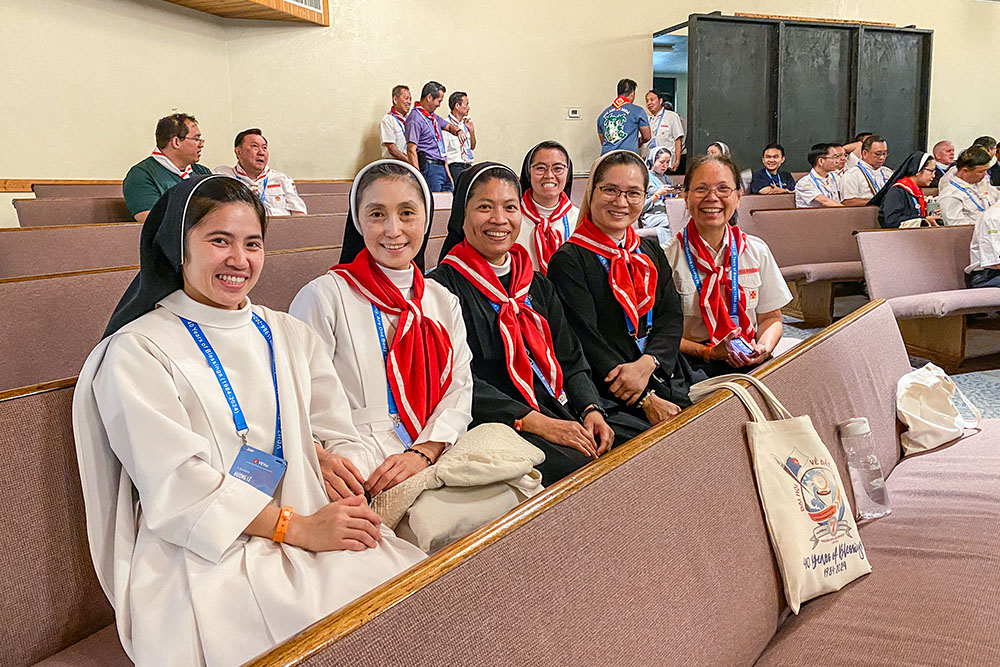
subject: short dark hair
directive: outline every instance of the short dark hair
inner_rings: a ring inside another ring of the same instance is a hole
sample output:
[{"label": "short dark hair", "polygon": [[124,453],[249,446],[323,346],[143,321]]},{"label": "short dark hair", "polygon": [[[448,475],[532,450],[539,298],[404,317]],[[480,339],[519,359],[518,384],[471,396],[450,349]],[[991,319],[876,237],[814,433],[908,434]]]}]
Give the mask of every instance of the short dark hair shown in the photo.
[{"label": "short dark hair", "polygon": [[994,149],[997,145],[997,140],[990,136],[986,135],[976,139],[971,146],[976,147],[982,147],[988,150]]},{"label": "short dark hair", "polygon": [[445,86],[438,82],[432,80],[424,84],[421,90],[421,100],[429,96],[435,97],[440,93],[446,92]]},{"label": "short dark hair", "polygon": [[873,136],[873,133],[869,132],[860,132],[855,135],[854,141],[857,142],[863,141],[866,137]]},{"label": "short dark hair", "polygon": [[408,91],[410,90],[408,86],[401,84],[397,84],[399,85],[394,86],[391,93],[393,98],[399,97],[403,91]]},{"label": "short dark hair", "polygon": [[820,143],[812,145],[807,157],[809,163],[812,167],[816,166],[820,158],[825,157],[830,150],[830,149],[840,144],[826,143]]},{"label": "short dark hair", "polygon": [[234,147],[239,147],[243,142],[246,136],[251,135],[258,135],[267,143],[266,139],[259,128],[249,128],[237,134],[235,138]]},{"label": "short dark hair", "polygon": [[266,235],[267,225],[267,218],[265,208],[259,197],[255,195],[248,187],[236,179],[223,176],[206,178],[205,182],[195,187],[187,209],[186,220],[187,227],[184,238],[185,250],[189,232],[195,226],[209,213],[221,205],[229,203],[243,203],[250,207],[256,215],[260,224],[262,237]]},{"label": "short dark hair", "polygon": [[862,144],[862,151],[870,152],[872,148],[875,143],[887,143],[885,139],[881,136],[872,134],[865,139]]},{"label": "short dark hair", "polygon": [[762,158],[767,151],[777,149],[781,154],[783,158],[785,155],[785,150],[780,143],[768,143],[764,148],[762,152]]},{"label": "short dark hair", "polygon": [[156,147],[161,150],[167,146],[172,138],[177,138],[181,140],[187,139],[188,131],[187,122],[197,123],[196,118],[192,115],[181,113],[175,113],[160,119],[157,123],[155,133]]},{"label": "short dark hair", "polygon": [[617,85],[617,94],[620,96],[625,96],[634,93],[637,88],[637,83],[633,80],[626,78],[622,78]]},{"label": "short dark hair", "polygon": [[601,181],[606,171],[612,167],[623,165],[633,165],[639,167],[644,179],[643,191],[649,186],[649,180],[648,169],[643,159],[637,154],[631,151],[623,151],[616,151],[600,161],[599,166],[592,172],[591,178],[594,185]]},{"label": "short dark hair", "polygon": [[988,165],[992,161],[989,153],[981,146],[975,146],[975,145],[961,152],[955,164],[957,170],[966,169],[971,169],[980,166]]},{"label": "short dark hair", "polygon": [[462,91],[456,91],[451,94],[448,101],[449,109],[454,110],[457,105],[460,104],[463,98],[467,97],[467,93]]}]

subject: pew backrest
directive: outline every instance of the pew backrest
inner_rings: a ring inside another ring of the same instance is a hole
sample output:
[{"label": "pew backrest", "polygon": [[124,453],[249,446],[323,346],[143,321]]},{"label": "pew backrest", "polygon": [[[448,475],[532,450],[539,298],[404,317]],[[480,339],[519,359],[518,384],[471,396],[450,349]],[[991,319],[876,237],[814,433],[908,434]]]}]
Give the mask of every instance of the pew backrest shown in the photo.
[{"label": "pew backrest", "polygon": [[338,263],[341,247],[334,246],[267,252],[265,267],[257,284],[249,294],[251,302],[276,310],[286,312],[295,296],[303,286]]},{"label": "pew backrest", "polygon": [[71,198],[13,199],[20,227],[105,223],[112,222],[135,222],[130,214],[122,197],[69,197]]},{"label": "pew backrest", "polygon": [[795,209],[794,194],[778,194],[772,195],[746,194],[741,197],[737,211],[737,218],[740,225],[751,216],[754,211],[768,209]]},{"label": "pew backrest", "polygon": [[885,229],[858,231],[856,238],[864,268],[869,295],[873,298],[890,298],[943,291],[965,289],[964,270],[970,262],[970,246],[974,227],[970,225],[929,228]]},{"label": "pew backrest", "polygon": [[55,198],[107,197],[122,198],[123,194],[121,183],[113,184],[95,184],[91,183],[85,184],[81,183],[75,184],[36,183],[32,185],[32,190],[36,198],[40,199]]},{"label": "pew backrest", "polygon": [[768,245],[779,267],[832,262],[860,262],[860,255],[853,234],[856,230],[878,228],[877,207],[859,207],[776,210],[758,209],[746,220],[741,219],[740,226],[745,232],[762,238]]},{"label": "pew backrest", "polygon": [[304,181],[296,180],[294,181],[297,192],[301,195],[314,194],[347,194],[350,192],[352,181]]},{"label": "pew backrest", "polygon": [[304,194],[300,196],[306,205],[307,212],[311,214],[347,214],[349,207],[349,194],[337,193],[325,193],[321,194]]}]

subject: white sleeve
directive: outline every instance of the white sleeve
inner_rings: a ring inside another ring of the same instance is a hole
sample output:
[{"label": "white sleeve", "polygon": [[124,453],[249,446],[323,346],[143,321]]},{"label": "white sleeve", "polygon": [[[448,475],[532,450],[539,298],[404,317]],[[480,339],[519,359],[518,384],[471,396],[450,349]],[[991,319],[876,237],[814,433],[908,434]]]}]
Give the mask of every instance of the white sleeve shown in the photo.
[{"label": "white sleeve", "polygon": [[[669,115],[669,126],[672,134],[675,140],[684,136],[684,130],[678,114],[671,112]],[[670,146],[671,151],[673,151],[673,146]]]},{"label": "white sleeve", "polygon": [[842,185],[842,193],[843,199],[862,198],[869,199],[873,196],[869,187],[867,179],[861,171],[860,167],[854,167],[845,174]]},{"label": "white sleeve", "polygon": [[145,524],[158,538],[189,550],[215,564],[272,498],[248,484],[211,465],[213,443],[193,430],[187,410],[181,401],[169,368],[170,362],[146,337],[124,333],[109,344],[106,356],[94,380],[94,393],[111,447],[137,489]]},{"label": "white sleeve", "polygon": [[759,257],[761,282],[758,294],[758,300],[756,308],[758,314],[772,311],[784,307],[792,300],[792,296],[776,262],[766,244],[763,240],[757,239],[755,244]]},{"label": "white sleeve", "polygon": [[395,145],[395,129],[394,125],[395,121],[393,117],[388,114],[385,114],[380,123],[380,128],[381,142],[384,144],[389,143]]},{"label": "white sleeve", "polygon": [[822,194],[819,189],[812,181],[808,174],[800,178],[795,187],[795,195],[796,207],[801,208],[811,207],[815,199],[818,195]]},{"label": "white sleeve", "polygon": [[938,201],[942,218],[947,225],[953,225],[964,224],[971,221],[965,219],[963,202],[957,197],[953,196],[953,192],[948,192],[939,196]]},{"label": "white sleeve", "polygon": [[305,202],[299,195],[292,179],[283,174],[280,180],[283,188],[286,207],[291,211],[297,211],[304,214],[308,212]]},{"label": "white sleeve", "polygon": [[993,207],[987,210],[975,227],[974,236],[979,248],[979,262],[981,267],[994,266],[1000,263],[1000,209]]}]

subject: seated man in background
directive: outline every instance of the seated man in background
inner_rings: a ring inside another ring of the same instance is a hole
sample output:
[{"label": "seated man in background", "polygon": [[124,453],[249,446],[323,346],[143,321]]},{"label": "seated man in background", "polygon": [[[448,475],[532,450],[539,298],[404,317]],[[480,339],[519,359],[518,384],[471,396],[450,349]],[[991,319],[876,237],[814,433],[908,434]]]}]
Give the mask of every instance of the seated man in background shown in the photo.
[{"label": "seated man in background", "polygon": [[390,158],[408,162],[405,132],[406,115],[410,112],[412,104],[412,98],[410,90],[407,86],[401,84],[395,86],[392,90],[392,104],[389,110],[383,117],[380,123],[380,133],[382,145],[382,158]]},{"label": "seated man in background", "polygon": [[786,158],[782,144],[772,143],[766,146],[762,154],[763,168],[753,173],[749,190],[751,194],[787,194],[795,191],[795,181],[788,171],[779,171]]},{"label": "seated man in background", "polygon": [[155,132],[156,147],[151,155],[131,168],[123,181],[123,193],[127,208],[137,222],[143,222],[154,204],[168,189],[192,175],[203,175],[211,173],[209,169],[197,163],[200,157],[204,143],[197,121],[194,116],[177,113],[162,118],[158,121]]},{"label": "seated man in background", "polygon": [[990,186],[986,177],[991,159],[989,153],[981,147],[974,146],[962,152],[954,166],[955,173],[940,190],[938,198],[940,213],[946,225],[977,224],[984,214],[997,200],[997,191]]},{"label": "seated man in background", "polygon": [[642,109],[633,103],[637,86],[636,82],[628,78],[619,80],[617,87],[617,98],[597,118],[597,134],[602,146],[601,155],[613,150],[627,150],[638,153],[640,145],[647,143],[651,137],[648,117]]},{"label": "seated man in background", "polygon": [[997,140],[990,136],[983,136],[976,139],[972,145],[983,148],[991,157],[991,161],[988,169],[989,183],[993,186],[1000,186],[1000,165],[997,161]]},{"label": "seated man in background", "polygon": [[865,139],[873,135],[868,132],[860,132],[855,136],[854,141],[844,145],[845,155],[845,169],[848,170],[857,165],[861,157],[861,152]]},{"label": "seated man in background", "polygon": [[237,179],[251,189],[264,205],[268,216],[302,215],[307,213],[306,205],[297,192],[293,180],[281,172],[269,168],[268,144],[259,128],[251,128],[237,134],[235,140],[235,154],[238,162],[234,167],[222,166],[215,168],[214,173],[221,174]]},{"label": "seated man in background", "polygon": [[796,208],[833,207],[843,207],[839,184],[832,172],[838,162],[837,147],[843,153],[843,148],[838,144],[822,143],[813,146],[808,155],[808,160],[812,167],[811,171],[797,182],[795,189],[795,198]]},{"label": "seated man in background", "polygon": [[977,220],[970,245],[970,264],[965,270],[965,281],[967,287],[1000,287],[1000,207],[994,206],[981,214]]},{"label": "seated man in background", "polygon": [[943,140],[938,142],[933,146],[932,153],[936,162],[935,169],[935,174],[930,186],[932,188],[938,188],[941,178],[955,161],[955,156],[956,150],[953,143],[947,140]]},{"label": "seated man in background", "polygon": [[856,166],[848,168],[842,181],[843,206],[863,206],[884,187],[893,174],[892,170],[884,165],[888,155],[887,142],[881,137],[877,135],[869,135],[862,144],[861,159]]}]

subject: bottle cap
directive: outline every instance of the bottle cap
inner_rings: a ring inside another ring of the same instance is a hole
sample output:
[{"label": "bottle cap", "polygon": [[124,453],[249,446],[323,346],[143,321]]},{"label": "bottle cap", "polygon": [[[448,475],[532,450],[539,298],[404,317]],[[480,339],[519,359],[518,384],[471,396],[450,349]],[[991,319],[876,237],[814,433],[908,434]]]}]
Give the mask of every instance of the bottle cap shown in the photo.
[{"label": "bottle cap", "polygon": [[838,427],[841,436],[858,436],[870,433],[870,428],[867,418],[863,417],[856,417],[841,423]]}]

